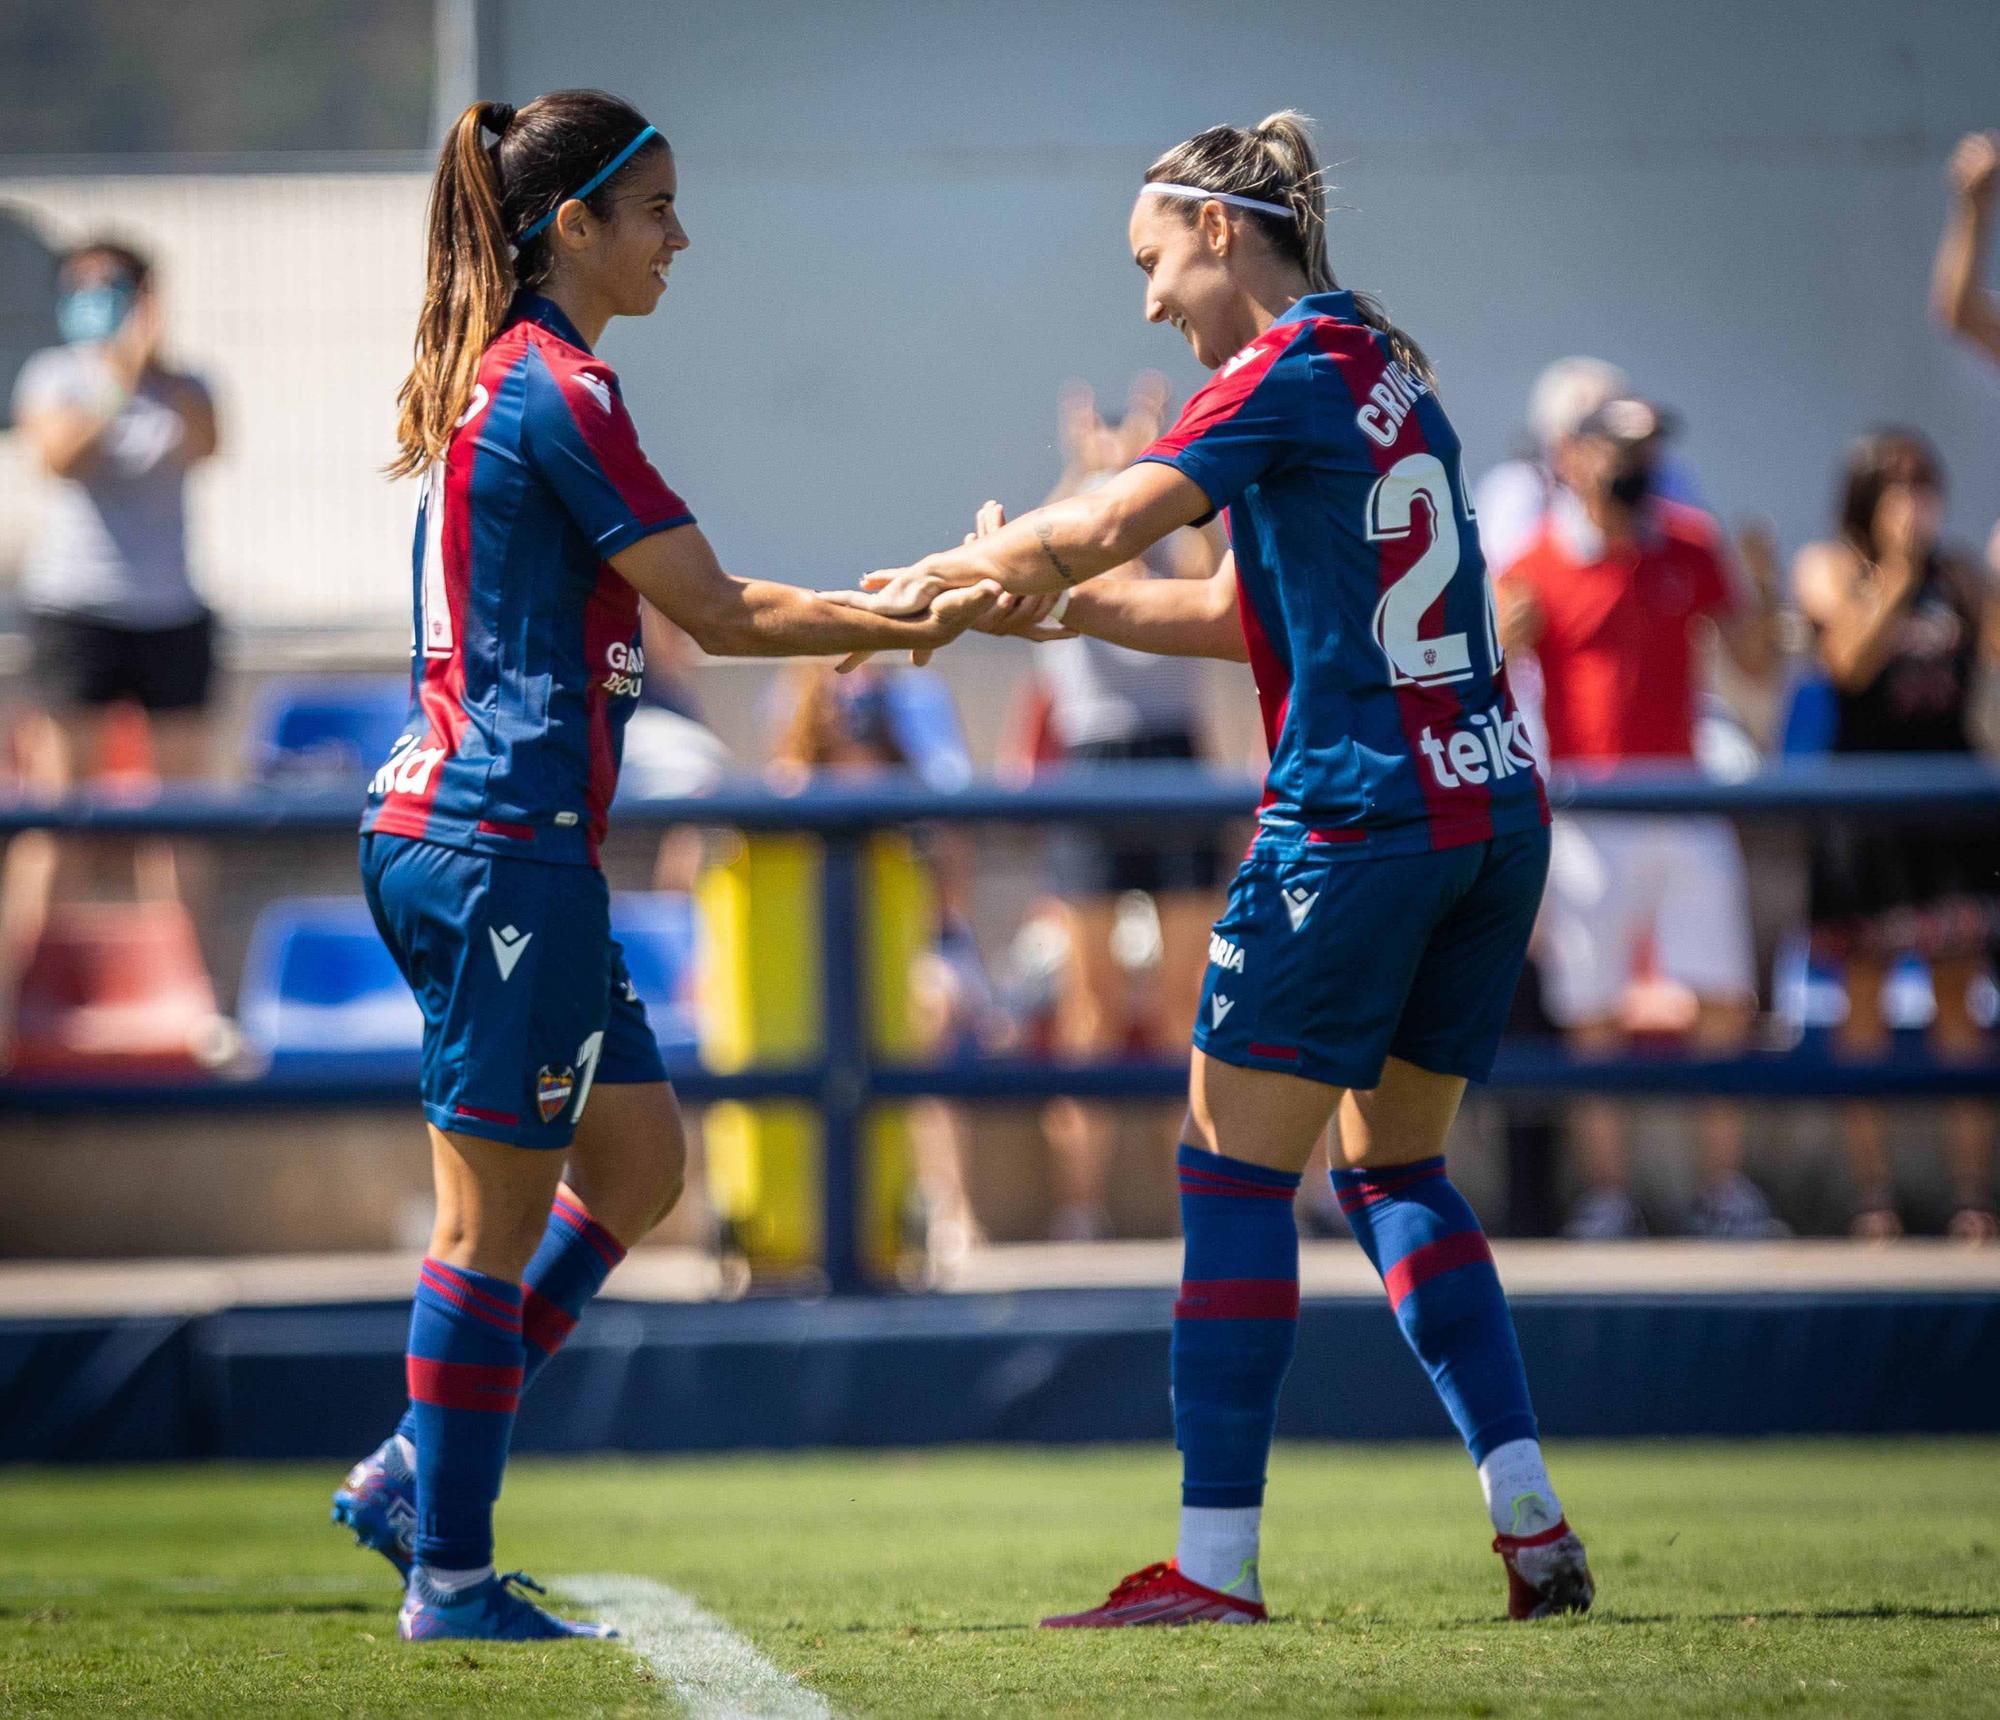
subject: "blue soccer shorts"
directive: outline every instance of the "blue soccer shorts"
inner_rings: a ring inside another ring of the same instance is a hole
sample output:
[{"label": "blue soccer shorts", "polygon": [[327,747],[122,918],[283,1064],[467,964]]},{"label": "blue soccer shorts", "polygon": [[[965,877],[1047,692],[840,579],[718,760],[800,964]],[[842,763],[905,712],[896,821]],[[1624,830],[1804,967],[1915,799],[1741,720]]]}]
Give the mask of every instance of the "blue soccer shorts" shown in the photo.
[{"label": "blue soccer shorts", "polygon": [[1235,876],[1225,912],[1215,925],[1193,1041],[1199,1050],[1230,1065],[1288,1073],[1344,1088],[1373,1089],[1391,1055],[1427,1070],[1479,1080],[1487,1078],[1522,969],[1548,866],[1549,833],[1540,827],[1438,852],[1370,859],[1324,845],[1261,838]]},{"label": "blue soccer shorts", "polygon": [[366,895],[381,935],[414,993],[425,1021],[420,1089],[425,1116],[436,1128],[534,1148],[566,1149],[594,1082],[625,1084],[666,1080],[657,1044],[610,929],[608,886],[597,868],[485,855],[406,837],[370,833],[361,839],[361,868]]}]

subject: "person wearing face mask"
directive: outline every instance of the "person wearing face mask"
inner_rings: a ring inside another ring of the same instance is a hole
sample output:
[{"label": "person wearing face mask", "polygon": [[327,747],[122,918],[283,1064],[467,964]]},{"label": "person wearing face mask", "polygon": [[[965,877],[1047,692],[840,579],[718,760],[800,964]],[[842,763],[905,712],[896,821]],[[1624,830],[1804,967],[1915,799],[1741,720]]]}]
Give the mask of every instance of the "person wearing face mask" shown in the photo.
[{"label": "person wearing face mask", "polygon": [[[1975,562],[1941,542],[1944,474],[1936,451],[1919,432],[1897,428],[1868,433],[1851,450],[1840,482],[1837,536],[1805,547],[1795,563],[1794,587],[1837,701],[1834,752],[1964,754],[1972,750],[1968,719],[1979,662],[2000,660],[2000,597]],[[1970,1011],[1969,988],[1985,972],[1987,946],[2000,922],[2000,855],[1989,832],[1962,825],[1929,826],[1856,818],[1831,820],[1816,831],[1810,870],[1814,952],[1842,966],[1849,1006],[1839,1043],[1847,1055],[1882,1056],[1891,1044],[1882,997],[1890,963],[1918,954],[1929,964],[1937,1009],[1928,1034],[1935,1054],[1957,1060],[1987,1054],[1989,1036]],[[1949,1234],[1968,1242],[1994,1241],[1991,1106],[1968,1099],[1946,1107],[1944,1141],[1953,1210]],[[1878,1241],[1901,1235],[1881,1105],[1855,1103],[1842,1112],[1855,1203],[1853,1234]]]},{"label": "person wearing face mask", "polygon": [[137,703],[149,713],[157,767],[170,778],[199,774],[206,764],[206,707],[212,671],[212,620],[190,577],[186,522],[187,474],[219,449],[218,417],[203,380],[171,367],[162,356],[162,318],[150,261],[124,244],[96,238],[71,250],[60,262],[58,323],[64,344],[38,353],[25,364],[14,390],[14,416],[52,484],[27,556],[21,588],[29,622],[34,686],[54,720],[41,737],[50,772],[63,780],[97,765],[105,712],[120,700]]},{"label": "person wearing face mask", "polygon": [[[1768,678],[1777,659],[1775,604],[1768,561],[1751,561],[1754,577],[1741,575],[1711,518],[1658,495],[1654,479],[1670,420],[1648,402],[1626,396],[1604,403],[1554,450],[1559,488],[1539,533],[1498,583],[1502,639],[1509,653],[1534,651],[1542,673],[1548,757],[1571,769],[1692,762],[1702,650],[1712,629],[1746,676]],[[1622,1007],[1641,947],[1650,941],[1654,971],[1695,999],[1691,1041],[1709,1055],[1724,1055],[1744,1044],[1756,1001],[1745,872],[1733,830],[1721,819],[1572,814],[1556,822],[1541,955],[1548,1008],[1577,1050],[1603,1055],[1624,1042]],[[1742,1173],[1742,1119],[1736,1107],[1710,1104],[1700,1114],[1699,1188],[1690,1224],[1701,1235],[1746,1237],[1770,1234],[1774,1224],[1765,1198]],[[1574,1110],[1586,1188],[1570,1218],[1569,1234],[1599,1238],[1640,1234],[1619,1110],[1608,1101],[1590,1099]]]},{"label": "person wearing face mask", "polygon": [[[122,243],[99,237],[71,249],[59,262],[57,315],[62,344],[37,353],[22,367],[13,392],[13,416],[48,483],[30,540],[20,584],[30,650],[31,706],[15,725],[15,749],[24,780],[40,793],[56,794],[117,765],[120,706],[145,711],[152,768],[169,780],[201,777],[210,769],[209,697],[213,663],[213,619],[190,579],[186,518],[188,473],[220,447],[216,413],[207,385],[162,358],[162,317],[149,259]],[[47,832],[25,832],[7,844],[0,870],[0,1060],[19,988],[58,896],[94,886],[81,852]],[[185,893],[191,853],[186,843],[144,842],[134,850],[134,885],[141,898],[171,901]]]}]

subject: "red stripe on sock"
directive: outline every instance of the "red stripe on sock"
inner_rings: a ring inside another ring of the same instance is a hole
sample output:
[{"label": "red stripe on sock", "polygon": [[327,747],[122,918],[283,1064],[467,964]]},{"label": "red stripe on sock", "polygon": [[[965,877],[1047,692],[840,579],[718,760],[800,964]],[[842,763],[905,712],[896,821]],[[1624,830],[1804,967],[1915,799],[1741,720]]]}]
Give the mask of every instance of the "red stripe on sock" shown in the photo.
[{"label": "red stripe on sock", "polygon": [[1398,1196],[1417,1184],[1445,1176],[1445,1167],[1436,1167],[1416,1174],[1395,1179],[1374,1180],[1338,1191],[1338,1202],[1343,1213],[1350,1213]]},{"label": "red stripe on sock", "polygon": [[415,1402],[441,1408],[511,1414],[517,1409],[523,1376],[522,1367],[450,1362],[407,1354],[406,1373],[409,1396]]},{"label": "red stripe on sock", "polygon": [[1179,1186],[1182,1192],[1189,1193],[1291,1201],[1296,1189],[1238,1180],[1208,1172],[1183,1168],[1179,1174]]},{"label": "red stripe on sock", "polygon": [[1491,1264],[1493,1258],[1483,1231],[1473,1230],[1446,1236],[1416,1249],[1384,1272],[1384,1283],[1393,1307],[1399,1308],[1403,1299],[1422,1284],[1450,1270],[1477,1263]]},{"label": "red stripe on sock", "polygon": [[578,1323],[577,1317],[531,1287],[524,1290],[522,1314],[522,1332],[524,1339],[545,1354],[552,1355],[566,1340]]},{"label": "red stripe on sock", "polygon": [[506,1307],[496,1310],[472,1299],[467,1292],[471,1287],[460,1287],[426,1269],[420,1272],[420,1284],[448,1303],[454,1308],[512,1336],[519,1336],[521,1331],[521,1314],[518,1306]]},{"label": "red stripe on sock", "polygon": [[1298,1280],[1291,1278],[1194,1281],[1184,1281],[1173,1312],[1176,1319],[1297,1319],[1300,1299]]},{"label": "red stripe on sock", "polygon": [[504,1296],[488,1289],[476,1282],[467,1270],[455,1267],[431,1257],[426,1257],[423,1268],[481,1304],[500,1314],[511,1315],[517,1311],[519,1304],[517,1296]]},{"label": "red stripe on sock", "polygon": [[588,1241],[608,1269],[614,1268],[624,1259],[626,1251],[609,1231],[595,1221],[582,1205],[569,1197],[557,1194],[552,1214]]}]

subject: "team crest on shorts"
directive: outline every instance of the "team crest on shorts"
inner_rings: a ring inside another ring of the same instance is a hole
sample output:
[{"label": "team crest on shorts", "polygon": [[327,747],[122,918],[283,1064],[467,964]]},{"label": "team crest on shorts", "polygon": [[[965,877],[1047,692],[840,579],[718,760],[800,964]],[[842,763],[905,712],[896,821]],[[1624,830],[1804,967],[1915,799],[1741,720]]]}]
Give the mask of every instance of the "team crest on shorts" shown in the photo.
[{"label": "team crest on shorts", "polygon": [[538,1072],[536,1083],[536,1097],[541,1118],[545,1123],[554,1121],[569,1103],[575,1090],[576,1073],[573,1067],[565,1065],[559,1068],[543,1067]]}]

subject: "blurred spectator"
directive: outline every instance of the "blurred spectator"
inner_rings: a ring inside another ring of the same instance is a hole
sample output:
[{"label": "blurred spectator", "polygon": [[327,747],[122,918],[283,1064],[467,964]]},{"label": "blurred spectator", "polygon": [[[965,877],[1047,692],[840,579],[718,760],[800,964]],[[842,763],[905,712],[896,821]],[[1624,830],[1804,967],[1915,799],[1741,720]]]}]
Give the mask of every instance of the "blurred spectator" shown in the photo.
[{"label": "blurred spectator", "polygon": [[1948,174],[1953,196],[1933,270],[1933,306],[1944,325],[2000,362],[2000,298],[1981,281],[1982,264],[1990,240],[1996,187],[2000,187],[2000,132],[1979,132],[1963,138],[1950,159]]},{"label": "blurred spectator", "polygon": [[[58,318],[65,343],[32,356],[17,379],[12,406],[16,420],[53,483],[26,561],[22,585],[31,631],[34,682],[45,705],[66,719],[81,713],[93,763],[107,707],[126,699],[151,712],[155,763],[169,778],[199,775],[208,765],[205,721],[213,661],[212,618],[190,581],[185,502],[188,472],[220,446],[209,389],[198,377],[172,368],[162,356],[162,316],[149,261],[116,242],[91,241],[68,253],[61,264]],[[49,741],[72,764],[64,731]]]},{"label": "blurred spectator", "polygon": [[[1702,629],[1711,622],[1746,675],[1768,677],[1777,655],[1772,568],[1760,554],[1753,581],[1742,581],[1712,519],[1657,494],[1654,481],[1665,424],[1657,408],[1623,397],[1598,407],[1554,451],[1555,490],[1540,530],[1499,582],[1499,603],[1505,648],[1536,652],[1543,678],[1550,761],[1569,768],[1692,762]],[[1557,820],[1540,955],[1551,1013],[1581,1053],[1608,1054],[1629,1039],[1625,1003],[1643,951],[1654,976],[1691,1001],[1688,1035],[1708,1055],[1740,1049],[1753,1016],[1755,990],[1743,861],[1732,829],[1724,819],[1581,814]],[[1763,1196],[1742,1173],[1742,1122],[1734,1106],[1703,1106],[1698,1193],[1690,1224],[1701,1235],[1766,1235],[1774,1224]],[[1566,1226],[1570,1234],[1597,1237],[1636,1235],[1644,1228],[1631,1189],[1620,1112],[1606,1100],[1577,1106],[1586,1189]]]},{"label": "blurred spectator", "polygon": [[[216,415],[207,385],[164,359],[162,310],[149,260],[123,243],[94,238],[65,254],[58,270],[58,325],[64,343],[33,355],[17,377],[12,404],[15,420],[49,480],[47,500],[30,541],[22,578],[35,705],[13,737],[20,777],[31,793],[60,794],[82,775],[200,777],[210,771],[209,699],[213,660],[213,619],[190,581],[186,520],[187,474],[220,446]],[[0,990],[7,998],[45,923],[61,851],[51,836],[37,831],[10,844],[0,876]],[[172,846],[146,843],[138,851],[141,896],[176,895],[180,885]],[[147,714],[135,732],[131,706]]]},{"label": "blurred spectator", "polygon": [[[1975,561],[1941,544],[1944,476],[1936,450],[1915,431],[1888,428],[1863,436],[1850,453],[1841,479],[1835,537],[1803,548],[1795,563],[1794,586],[1836,701],[1835,752],[1965,754],[1973,750],[1968,723],[1979,659],[2000,657],[2000,596]],[[1929,1036],[1936,1055],[1959,1060],[1984,1054],[1987,1037],[1970,1012],[1969,989],[1984,972],[1989,941],[2000,926],[2000,846],[1986,826],[1901,824],[1856,817],[1828,819],[1815,834],[1810,882],[1815,953],[1843,966],[1848,1008],[1839,1043],[1848,1054],[1879,1057],[1891,1044],[1883,1003],[1885,983],[1896,958],[1916,953],[1929,965],[1936,1006]],[[1991,1109],[1981,1101],[1964,1101],[1946,1107],[1945,1147],[1954,1208],[1950,1233],[1968,1240],[1993,1241]],[[1888,1157],[1886,1116],[1878,1104],[1847,1106],[1842,1120],[1856,1197],[1855,1235],[1887,1239],[1901,1233]]]},{"label": "blurred spectator", "polygon": [[[1197,1006],[1211,927],[1229,869],[1216,831],[1196,828],[1121,832],[1079,826],[1053,833],[1048,847],[1052,887],[1066,905],[1070,947],[1057,1019],[1057,1051],[1075,1058],[1118,1057],[1182,1044]],[[1198,660],[1148,654],[1085,636],[1048,643],[1035,654],[1035,670],[1046,702],[1047,756],[1063,763],[1105,765],[1199,759],[1201,670]],[[1065,467],[1050,501],[1103,484],[1159,435],[1167,420],[1165,379],[1145,373],[1135,380],[1121,422],[1105,422],[1089,389],[1073,384],[1060,402]],[[1051,1234],[1060,1241],[1101,1236],[1117,1113],[1109,1107],[1063,1099],[1049,1107],[1056,1185]],[[1106,579],[1206,578],[1216,566],[1217,550],[1200,531],[1177,532],[1142,560],[1099,576]]]},{"label": "blurred spectator", "polygon": [[[1475,487],[1474,500],[1481,546],[1489,571],[1497,574],[1517,560],[1540,530],[1559,486],[1553,468],[1556,451],[1602,404],[1631,393],[1630,381],[1619,367],[1601,359],[1580,355],[1559,359],[1543,369],[1530,390],[1523,451],[1489,470]],[[1662,451],[1654,472],[1657,495],[1694,506],[1699,504],[1690,474],[1670,452]]]},{"label": "blurred spectator", "polygon": [[[782,788],[798,789],[820,773],[859,777],[915,769],[915,754],[935,749],[939,737],[908,738],[903,732],[912,703],[895,698],[897,678],[928,673],[867,663],[843,676],[824,663],[799,663],[788,670],[789,711],[782,712],[769,773]],[[946,1058],[982,1050],[999,1031],[997,1002],[970,926],[976,854],[963,831],[932,825],[919,834],[931,878],[937,913],[930,951],[912,970],[913,999],[928,1053]],[[912,1106],[918,1175],[925,1207],[926,1247],[934,1265],[948,1265],[985,1240],[967,1192],[964,1166],[973,1138],[966,1106],[931,1099]]]},{"label": "blurred spectator", "polygon": [[[1473,499],[1481,548],[1489,575],[1496,578],[1519,558],[1545,526],[1559,486],[1554,467],[1557,451],[1590,415],[1610,400],[1630,394],[1627,373],[1605,360],[1578,354],[1554,361],[1540,372],[1531,389],[1520,453],[1489,470],[1475,487]],[[1538,751],[1545,754],[1540,671],[1533,658],[1510,665],[1509,686]],[[1693,506],[1700,505],[1690,476],[1669,451],[1661,450],[1654,469],[1655,494]]]}]

